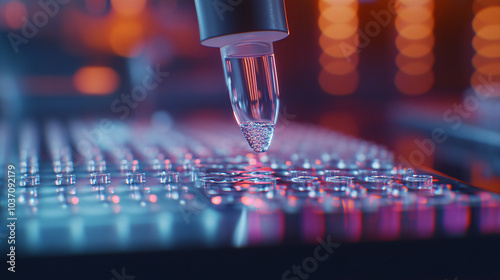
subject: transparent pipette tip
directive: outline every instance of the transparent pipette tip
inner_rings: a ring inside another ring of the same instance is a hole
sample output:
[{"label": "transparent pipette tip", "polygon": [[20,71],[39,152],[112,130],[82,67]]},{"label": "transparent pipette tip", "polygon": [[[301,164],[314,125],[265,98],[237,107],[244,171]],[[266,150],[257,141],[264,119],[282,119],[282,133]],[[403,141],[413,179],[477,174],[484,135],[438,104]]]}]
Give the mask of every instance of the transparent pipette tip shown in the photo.
[{"label": "transparent pipette tip", "polygon": [[221,48],[221,53],[227,86],[234,115],[247,141],[252,149],[258,153],[266,152],[270,146],[273,136],[278,113],[279,103],[279,92],[274,55],[273,47],[271,42],[242,42],[225,46]]}]

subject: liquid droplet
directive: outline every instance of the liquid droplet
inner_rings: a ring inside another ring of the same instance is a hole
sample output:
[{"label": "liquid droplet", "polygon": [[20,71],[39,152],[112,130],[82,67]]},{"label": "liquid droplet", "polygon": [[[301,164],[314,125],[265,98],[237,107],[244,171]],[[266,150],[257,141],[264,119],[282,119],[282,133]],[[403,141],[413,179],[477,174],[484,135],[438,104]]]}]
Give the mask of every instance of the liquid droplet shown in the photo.
[{"label": "liquid droplet", "polygon": [[267,151],[271,143],[273,137],[275,124],[268,122],[247,122],[239,125],[244,135],[250,146],[255,152],[260,153]]}]

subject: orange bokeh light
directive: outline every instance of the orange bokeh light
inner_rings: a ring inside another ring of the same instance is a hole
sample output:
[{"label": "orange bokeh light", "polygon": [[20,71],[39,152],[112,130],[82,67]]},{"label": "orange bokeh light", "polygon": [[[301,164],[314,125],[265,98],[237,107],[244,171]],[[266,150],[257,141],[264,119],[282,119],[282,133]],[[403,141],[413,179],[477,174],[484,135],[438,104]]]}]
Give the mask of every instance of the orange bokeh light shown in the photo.
[{"label": "orange bokeh light", "polygon": [[22,19],[27,17],[27,10],[25,4],[19,1],[10,1],[5,5],[4,10],[4,17],[7,24],[10,28],[17,29],[21,28],[24,24],[23,20]]},{"label": "orange bokeh light", "polygon": [[[410,26],[419,26],[431,30],[433,29],[435,23],[434,18],[431,17],[421,21],[413,23],[408,21],[407,20],[403,18],[398,16],[395,21],[395,26],[397,31],[399,32],[403,31],[406,28]],[[408,9],[411,10],[413,9]]]},{"label": "orange bokeh light", "polygon": [[320,56],[320,62],[324,69],[328,72],[332,74],[339,75],[343,75],[353,71],[356,70],[357,65],[359,60],[359,56],[357,54],[349,57],[349,59],[347,58],[331,58],[333,57],[325,58],[323,62]]},{"label": "orange bokeh light", "polygon": [[[492,64],[496,64],[500,63],[500,58],[492,58],[486,57],[479,55],[475,54],[472,60],[472,62],[473,66],[477,69],[478,69],[486,65]],[[489,73],[488,72],[484,72],[482,73],[489,74],[496,74],[497,71],[493,71]]]},{"label": "orange bokeh light", "polygon": [[475,36],[473,40],[473,46],[476,52],[472,60],[473,65],[476,70],[471,77],[471,86],[479,93],[487,95],[497,95],[498,90],[495,81],[500,80],[500,2],[493,0],[475,0],[473,6],[475,14],[472,25],[475,32]]},{"label": "orange bokeh light", "polygon": [[400,92],[411,95],[420,94],[427,92],[431,89],[434,82],[434,76],[432,70],[434,59],[433,49],[435,41],[433,32],[434,26],[434,19],[433,14],[434,4],[434,0],[399,0],[398,13],[395,22],[396,29],[398,33],[396,40],[396,46],[399,52],[396,58],[396,63],[399,69],[394,80],[396,86]]},{"label": "orange bokeh light", "polygon": [[319,6],[320,14],[318,23],[321,33],[319,40],[319,44],[323,52],[320,58],[320,63],[323,68],[318,78],[319,83],[323,90],[330,94],[341,95],[345,95],[354,92],[357,87],[359,80],[357,69],[359,59],[358,52],[359,41],[358,34],[358,26],[359,22],[357,12],[359,4],[357,0],[339,0],[335,1],[327,0],[319,0]]},{"label": "orange bokeh light", "polygon": [[420,75],[425,73],[431,70],[432,66],[432,64],[429,65],[424,62],[419,61],[415,61],[417,62],[408,63],[401,67],[400,70],[401,71],[407,74],[414,75]]},{"label": "orange bokeh light", "polygon": [[357,46],[358,48],[359,40],[355,39],[357,38],[357,32],[350,37],[343,40],[336,40],[329,38],[322,34],[319,40],[320,46],[324,53],[332,57],[343,58],[348,57],[358,51]]},{"label": "orange bokeh light", "polygon": [[[359,21],[357,16],[352,17],[345,21],[340,22],[338,21],[333,22],[333,21],[328,18],[321,16],[320,16],[318,20],[318,27],[319,25],[321,31],[324,32],[328,28],[335,25],[348,25],[353,27],[357,27]],[[355,14],[356,10],[352,12]]]},{"label": "orange bokeh light", "polygon": [[357,21],[356,10],[355,8],[349,6],[337,5],[331,5],[333,6],[328,6],[328,7],[321,11],[321,15],[320,19],[325,19],[330,22],[333,23],[344,23],[353,20]]},{"label": "orange bokeh light", "polygon": [[432,51],[434,44],[434,36],[430,35],[422,39],[418,40],[410,40],[406,38],[399,36],[396,39],[396,45],[399,51],[405,55],[409,57],[421,57],[425,56]]},{"label": "orange bokeh light", "polygon": [[404,48],[400,49],[400,52],[406,56],[416,58],[424,56],[433,51],[433,46],[431,45],[425,44],[421,44],[415,43],[417,44],[410,44]]},{"label": "orange bokeh light", "polygon": [[407,23],[420,23],[425,22],[429,20],[432,20],[432,12],[424,7],[416,6],[418,7],[406,7],[399,10],[398,11],[398,18]]},{"label": "orange bokeh light", "polygon": [[476,71],[487,75],[500,75],[500,62],[498,61],[494,61],[477,67]]},{"label": "orange bokeh light", "polygon": [[398,0],[398,2],[400,5],[398,8],[398,12],[403,9],[407,7],[413,8],[416,7],[424,7],[428,9],[432,9],[434,8],[434,4],[433,0]]},{"label": "orange bokeh light", "polygon": [[319,10],[322,11],[332,6],[336,6],[334,7],[340,6],[349,7],[354,9],[357,10],[359,5],[358,2],[358,0],[320,0],[319,3]]},{"label": "orange bokeh light", "polygon": [[477,53],[485,57],[496,58],[500,57],[500,43],[496,44],[491,44],[478,49],[476,49]]},{"label": "orange bokeh light", "polygon": [[500,39],[500,7],[497,2],[496,6],[485,7],[477,12],[473,20],[473,28],[476,33],[478,37],[490,40],[495,40]]},{"label": "orange bokeh light", "polygon": [[411,75],[418,75],[423,74],[431,70],[434,63],[434,54],[430,52],[426,56],[422,57],[416,58],[409,57],[401,53],[397,55],[396,59],[396,63],[401,71]]},{"label": "orange bokeh light", "polygon": [[483,27],[478,30],[476,30],[476,35],[482,38],[493,40],[497,40],[500,39],[500,24],[495,24],[493,25],[488,25]]},{"label": "orange bokeh light", "polygon": [[351,25],[347,23],[334,23],[336,24],[332,24],[324,30],[323,34],[330,38],[339,40],[344,39],[351,37],[357,32],[357,30],[356,26]]},{"label": "orange bokeh light", "polygon": [[122,56],[127,57],[134,57],[140,54],[142,50],[142,43],[144,40],[144,31],[143,27],[140,22],[132,21],[121,21],[113,25],[110,32],[109,40],[111,47],[113,51]]},{"label": "orange bokeh light", "polygon": [[412,24],[401,28],[401,30],[399,30],[399,35],[408,39],[415,40],[423,39],[424,38],[432,34],[432,27],[422,24]]},{"label": "orange bokeh light", "polygon": [[434,75],[430,71],[420,75],[410,75],[402,71],[398,71],[395,78],[395,82],[396,86],[400,92],[410,95],[415,95],[422,94],[427,92],[431,89],[434,82]]},{"label": "orange bokeh light", "polygon": [[496,58],[500,57],[500,40],[489,40],[475,36],[473,40],[473,44],[474,48],[478,54],[485,57]]},{"label": "orange bokeh light", "polygon": [[475,16],[473,20],[473,27],[476,31],[487,25],[496,24],[500,24],[500,5],[496,6],[494,6],[486,7],[478,12]]},{"label": "orange bokeh light", "polygon": [[135,15],[140,13],[144,9],[146,2],[146,0],[111,0],[111,4],[114,10],[115,11],[120,14],[125,15]]},{"label": "orange bokeh light", "polygon": [[110,94],[114,92],[118,88],[120,80],[119,76],[115,70],[111,68],[107,67],[95,66],[88,66],[80,68],[74,75],[73,78],[73,83],[76,89],[81,93],[97,95]]}]

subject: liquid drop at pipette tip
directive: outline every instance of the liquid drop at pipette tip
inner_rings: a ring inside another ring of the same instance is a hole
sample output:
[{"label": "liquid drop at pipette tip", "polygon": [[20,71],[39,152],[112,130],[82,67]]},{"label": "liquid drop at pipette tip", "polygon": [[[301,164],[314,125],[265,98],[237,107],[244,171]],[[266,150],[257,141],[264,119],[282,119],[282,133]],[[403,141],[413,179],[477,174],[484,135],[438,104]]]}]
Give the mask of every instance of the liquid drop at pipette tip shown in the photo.
[{"label": "liquid drop at pipette tip", "polygon": [[267,151],[271,143],[273,137],[275,125],[269,122],[248,122],[240,124],[240,127],[244,135],[250,146],[254,151],[258,153],[262,153]]}]

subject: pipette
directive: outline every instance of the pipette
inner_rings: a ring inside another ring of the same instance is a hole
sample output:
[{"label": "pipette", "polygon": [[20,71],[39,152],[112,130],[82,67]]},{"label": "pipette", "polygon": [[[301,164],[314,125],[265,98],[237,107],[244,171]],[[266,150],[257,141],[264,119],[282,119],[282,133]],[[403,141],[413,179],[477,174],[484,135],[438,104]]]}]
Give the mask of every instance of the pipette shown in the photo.
[{"label": "pipette", "polygon": [[[267,151],[271,143],[278,114],[279,106],[279,90],[274,57],[273,42],[285,38],[288,34],[288,30],[283,0],[264,0],[216,2],[209,0],[195,0],[200,32],[201,43],[206,46],[221,48],[221,55],[226,82],[234,115],[244,135],[252,149],[259,153]],[[219,6],[213,3],[225,4]]]}]

